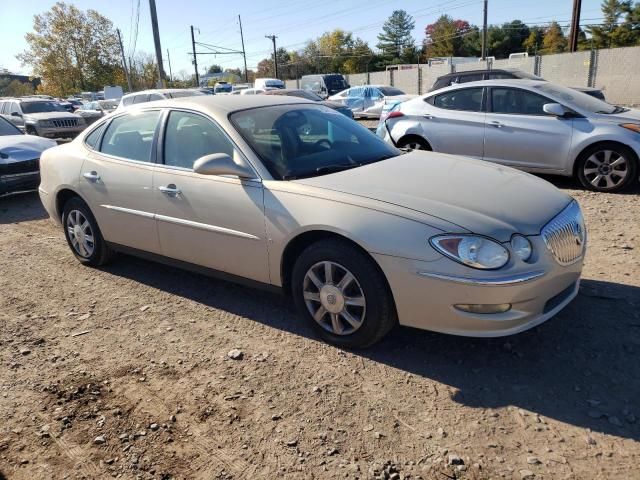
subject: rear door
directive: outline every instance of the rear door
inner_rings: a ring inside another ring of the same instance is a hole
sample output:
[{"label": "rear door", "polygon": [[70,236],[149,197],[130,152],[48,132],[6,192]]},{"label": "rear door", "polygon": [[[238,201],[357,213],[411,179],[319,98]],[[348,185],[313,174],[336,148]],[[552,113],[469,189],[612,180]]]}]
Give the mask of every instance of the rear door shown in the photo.
[{"label": "rear door", "polygon": [[410,115],[412,120],[417,123],[419,133],[429,142],[433,150],[446,153],[464,155],[482,159],[483,151],[485,124],[484,97],[486,89],[482,87],[463,87],[427,97],[423,103],[411,102],[412,110],[408,113],[400,106],[401,111]]},{"label": "rear door", "polygon": [[154,219],[153,171],[155,151],[155,140],[160,110],[145,110],[147,111],[117,116],[110,121],[100,139],[95,137],[93,132],[88,135],[84,145],[90,150],[81,169],[80,184],[80,192],[89,205],[96,219],[104,237],[107,241],[149,252],[160,253],[156,223]]},{"label": "rear door", "polygon": [[510,87],[491,87],[489,97],[486,125],[484,159],[490,161],[529,170],[562,171],[566,168],[566,161],[570,150],[573,132],[573,120],[569,118],[560,118],[546,114],[543,110],[543,104],[556,102],[543,96],[525,89]]}]

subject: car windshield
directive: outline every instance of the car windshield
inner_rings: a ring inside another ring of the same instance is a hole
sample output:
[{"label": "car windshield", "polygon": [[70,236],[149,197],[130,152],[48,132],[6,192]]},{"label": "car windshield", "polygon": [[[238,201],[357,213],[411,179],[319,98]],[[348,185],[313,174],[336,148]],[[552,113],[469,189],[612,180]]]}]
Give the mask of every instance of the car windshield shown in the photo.
[{"label": "car windshield", "polygon": [[324,80],[327,87],[331,90],[342,90],[348,88],[348,86],[344,78],[340,75],[333,76],[325,76]]},{"label": "car windshield", "polygon": [[21,105],[23,113],[27,114],[49,112],[67,112],[64,108],[57,103],[49,101],[38,101],[34,102],[23,102]]},{"label": "car windshield", "polygon": [[15,135],[21,135],[22,133],[18,128],[4,118],[0,117],[0,136]]},{"label": "car windshield", "polygon": [[617,113],[621,110],[617,107],[579,91],[570,88],[564,87],[550,83],[544,83],[535,87],[542,92],[551,95],[575,108],[593,113],[610,114]]},{"label": "car windshield", "polygon": [[402,91],[396,88],[390,87],[378,87],[379,90],[386,96],[394,96],[405,95],[405,92]]},{"label": "car windshield", "polygon": [[275,179],[284,180],[318,176],[360,166],[398,156],[401,152],[381,139],[359,124],[349,119],[343,114],[321,105],[282,105],[250,109],[233,113],[230,118],[236,128],[260,158]]}]

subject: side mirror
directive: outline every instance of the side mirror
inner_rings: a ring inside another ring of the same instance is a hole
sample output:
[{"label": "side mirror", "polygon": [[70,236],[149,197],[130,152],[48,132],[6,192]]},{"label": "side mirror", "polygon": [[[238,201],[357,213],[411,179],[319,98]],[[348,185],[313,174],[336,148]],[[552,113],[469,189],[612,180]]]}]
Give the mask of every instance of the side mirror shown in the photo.
[{"label": "side mirror", "polygon": [[245,178],[254,178],[255,174],[250,168],[245,165],[241,165],[237,163],[228,155],[224,153],[216,153],[200,157],[194,164],[193,170],[196,173],[204,175],[229,175],[236,176],[242,179]]},{"label": "side mirror", "polygon": [[548,114],[558,117],[564,117],[569,112],[563,106],[557,103],[549,103],[543,105],[543,111]]},{"label": "side mirror", "polygon": [[22,117],[22,116],[19,112],[15,111],[11,113],[11,116],[16,117]]}]

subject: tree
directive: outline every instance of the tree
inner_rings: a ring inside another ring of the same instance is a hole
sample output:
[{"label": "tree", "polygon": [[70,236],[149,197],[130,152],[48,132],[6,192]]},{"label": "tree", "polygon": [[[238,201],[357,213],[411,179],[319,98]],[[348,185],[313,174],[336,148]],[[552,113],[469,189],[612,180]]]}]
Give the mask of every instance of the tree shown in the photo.
[{"label": "tree", "polygon": [[[604,0],[601,5],[604,20],[601,25],[591,25],[587,29],[591,35],[594,48],[608,48],[633,45],[638,43],[640,39],[639,26],[637,22],[640,16],[640,1],[633,6],[631,0]],[[621,25],[620,20],[626,13],[625,20]]]},{"label": "tree", "polygon": [[567,40],[561,28],[557,22],[553,21],[545,31],[542,43],[543,47],[539,53],[546,54],[555,54],[564,52],[567,48]]},{"label": "tree", "polygon": [[216,64],[212,65],[208,68],[207,73],[210,74],[220,73],[223,71],[221,66],[219,65],[214,65]]},{"label": "tree", "polygon": [[106,85],[124,84],[124,76],[120,64],[120,53],[117,37],[111,21],[96,11],[90,9],[85,12],[63,2],[58,2],[48,11],[34,17],[34,31],[26,34],[25,39],[29,48],[16,57],[25,65],[31,65],[34,75],[42,78],[43,90],[56,96],[65,96],[75,92],[87,90],[100,90]]},{"label": "tree", "polygon": [[541,47],[543,42],[544,32],[543,28],[535,26],[530,29],[529,37],[523,42],[522,46],[525,51],[530,54],[536,54]]},{"label": "tree", "polygon": [[34,89],[33,85],[29,82],[23,83],[16,79],[12,80],[6,79],[6,82],[0,83],[0,96],[14,97],[18,97],[26,95],[30,95],[34,93]]},{"label": "tree", "polygon": [[425,48],[427,58],[437,57],[462,56],[476,55],[480,49],[479,45],[475,45],[474,42],[465,42],[465,36],[476,35],[476,39],[479,39],[477,27],[472,27],[467,20],[453,20],[453,18],[447,15],[443,15],[433,24],[428,25],[425,29]]},{"label": "tree", "polygon": [[415,25],[413,17],[404,10],[395,10],[383,25],[381,33],[377,35],[378,43],[376,46],[382,53],[383,58],[390,63],[404,63],[412,61],[415,54],[415,41],[412,36],[412,32]]},{"label": "tree", "polygon": [[505,23],[501,27],[495,26],[490,26],[488,33],[488,50],[489,54],[498,58],[508,58],[511,53],[517,53],[525,50],[524,43],[530,35],[530,28],[518,19]]}]

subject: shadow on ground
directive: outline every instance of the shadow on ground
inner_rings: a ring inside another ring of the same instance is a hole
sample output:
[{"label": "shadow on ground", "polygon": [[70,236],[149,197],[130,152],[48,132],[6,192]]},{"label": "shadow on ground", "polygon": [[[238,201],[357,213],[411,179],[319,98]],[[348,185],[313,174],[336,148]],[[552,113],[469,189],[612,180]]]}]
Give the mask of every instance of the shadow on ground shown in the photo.
[{"label": "shadow on ground", "polygon": [[24,222],[43,219],[49,217],[41,203],[37,191],[25,192],[0,196],[0,224],[4,224]]},{"label": "shadow on ground", "polygon": [[[397,328],[378,345],[355,354],[383,364],[455,387],[454,401],[475,408],[493,408],[511,405],[573,425],[640,441],[640,424],[634,423],[632,414],[639,415],[637,400],[640,396],[640,364],[637,360],[640,351],[640,288],[619,284],[584,279],[577,299],[557,316],[534,330],[512,337],[497,339],[476,339],[443,335],[406,328]],[[203,304],[230,312],[296,335],[314,338],[312,329],[297,318],[284,297],[235,285],[129,257],[123,256],[106,271]]]}]

